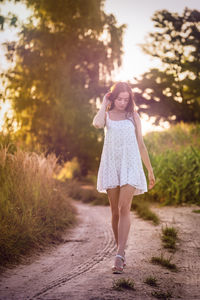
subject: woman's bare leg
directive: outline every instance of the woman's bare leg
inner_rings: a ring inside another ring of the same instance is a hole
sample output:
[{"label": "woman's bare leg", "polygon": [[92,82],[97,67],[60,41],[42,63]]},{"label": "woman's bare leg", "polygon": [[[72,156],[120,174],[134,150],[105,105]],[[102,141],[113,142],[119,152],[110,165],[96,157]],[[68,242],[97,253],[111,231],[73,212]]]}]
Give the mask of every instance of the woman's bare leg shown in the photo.
[{"label": "woman's bare leg", "polygon": [[111,218],[112,227],[115,239],[117,245],[118,247],[118,229],[119,215],[119,211],[118,207],[119,197],[120,188],[119,186],[115,187],[117,188],[107,189],[107,193],[110,204],[111,210],[112,215]]},{"label": "woman's bare leg", "polygon": [[[119,209],[119,213],[118,234],[118,245],[117,254],[124,255],[124,252],[127,241],[130,228],[131,224],[130,215],[130,210],[133,197],[135,191],[134,187],[128,184],[124,185],[125,186],[120,187],[119,200],[119,205],[118,203]],[[117,266],[122,266],[123,264],[122,260],[120,258],[116,258],[115,264],[117,262]]]}]

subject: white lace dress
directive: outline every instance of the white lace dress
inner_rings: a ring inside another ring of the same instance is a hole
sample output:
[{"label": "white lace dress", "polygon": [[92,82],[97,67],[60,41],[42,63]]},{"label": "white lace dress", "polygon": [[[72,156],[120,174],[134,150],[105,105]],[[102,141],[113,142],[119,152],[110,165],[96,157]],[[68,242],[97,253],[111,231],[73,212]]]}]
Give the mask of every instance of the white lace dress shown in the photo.
[{"label": "white lace dress", "polygon": [[136,188],[134,195],[142,194],[148,191],[147,188],[147,183],[143,168],[141,157],[137,141],[134,123],[133,122],[133,118],[129,119],[121,120],[110,120],[108,111],[106,114],[106,123],[104,129],[104,142],[98,171],[97,180],[97,188],[98,192],[107,193],[106,189],[111,188],[118,186],[122,186],[126,184],[130,184]]}]

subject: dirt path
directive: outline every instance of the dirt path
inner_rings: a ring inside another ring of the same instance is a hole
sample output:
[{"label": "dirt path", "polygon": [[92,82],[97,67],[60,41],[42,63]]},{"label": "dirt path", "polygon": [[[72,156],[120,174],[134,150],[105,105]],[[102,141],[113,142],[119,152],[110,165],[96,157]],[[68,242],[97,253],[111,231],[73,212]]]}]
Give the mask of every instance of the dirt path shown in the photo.
[{"label": "dirt path", "polygon": [[[63,299],[80,300],[146,299],[156,299],[150,295],[153,290],[171,291],[173,299],[183,299],[187,300],[200,299],[200,237],[199,233],[200,223],[200,215],[191,212],[194,207],[184,207],[174,208],[170,207],[160,208],[154,207],[153,209],[160,217],[162,222],[159,226],[155,226],[148,222],[138,218],[135,212],[131,212],[131,227],[126,252],[127,266],[123,274],[112,274],[111,268],[116,250],[111,224],[111,213],[109,207],[88,205],[72,200],[78,209],[79,217],[79,225],[69,231],[65,238],[65,242],[38,256],[31,262],[5,271],[0,278],[0,300],[43,299],[53,300]],[[180,239],[178,245],[179,249],[172,255],[172,261],[179,267],[179,272],[175,273],[167,269],[149,262],[151,257],[162,253],[167,257],[171,256],[169,252],[162,247],[160,238],[161,228],[165,224],[175,226],[179,231]],[[131,278],[135,281],[135,291],[117,291],[112,289],[113,279]],[[148,286],[143,282],[147,275],[154,275],[158,280],[159,288]]]}]

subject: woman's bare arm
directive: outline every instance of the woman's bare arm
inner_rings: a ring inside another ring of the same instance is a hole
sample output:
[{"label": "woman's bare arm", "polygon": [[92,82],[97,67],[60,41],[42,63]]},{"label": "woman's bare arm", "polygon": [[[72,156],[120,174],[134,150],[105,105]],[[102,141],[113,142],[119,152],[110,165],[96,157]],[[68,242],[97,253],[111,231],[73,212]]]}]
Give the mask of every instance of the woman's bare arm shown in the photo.
[{"label": "woman's bare arm", "polygon": [[141,127],[141,122],[139,114],[136,112],[134,112],[134,117],[136,124],[136,133],[139,149],[142,159],[148,171],[149,187],[150,190],[155,184],[155,178],[152,166],[150,160],[148,152],[145,144],[143,140],[142,132]]},{"label": "woman's bare arm", "polygon": [[101,107],[95,116],[93,120],[92,125],[97,128],[103,128],[105,125],[105,121],[106,115],[105,117],[106,112],[105,114],[106,110],[106,104],[103,100]]},{"label": "woman's bare arm", "polygon": [[139,114],[136,112],[134,112],[134,117],[136,124],[136,134],[139,148],[142,159],[149,173],[153,171],[153,168],[152,168],[148,152],[145,144],[143,140],[141,125],[141,122]]}]

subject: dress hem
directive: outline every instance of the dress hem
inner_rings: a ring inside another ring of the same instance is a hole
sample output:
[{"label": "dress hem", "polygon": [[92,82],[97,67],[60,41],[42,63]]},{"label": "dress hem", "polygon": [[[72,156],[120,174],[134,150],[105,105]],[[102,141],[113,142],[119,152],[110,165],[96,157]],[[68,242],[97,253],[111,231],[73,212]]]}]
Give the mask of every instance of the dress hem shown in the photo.
[{"label": "dress hem", "polygon": [[141,188],[132,184],[126,183],[126,184],[118,185],[120,184],[113,186],[109,186],[103,189],[97,188],[97,191],[100,193],[106,193],[107,195],[107,191],[105,190],[115,188],[118,186],[122,187],[123,186],[127,184],[131,185],[132,186],[137,189],[135,190],[134,195],[145,194],[143,193],[148,192],[148,189],[144,188]]}]

